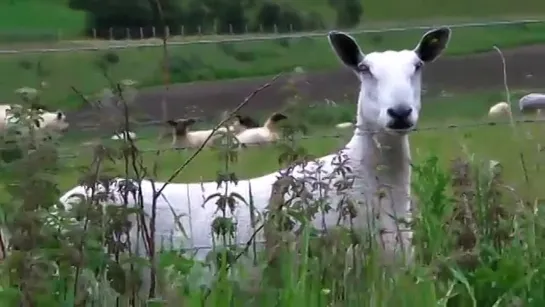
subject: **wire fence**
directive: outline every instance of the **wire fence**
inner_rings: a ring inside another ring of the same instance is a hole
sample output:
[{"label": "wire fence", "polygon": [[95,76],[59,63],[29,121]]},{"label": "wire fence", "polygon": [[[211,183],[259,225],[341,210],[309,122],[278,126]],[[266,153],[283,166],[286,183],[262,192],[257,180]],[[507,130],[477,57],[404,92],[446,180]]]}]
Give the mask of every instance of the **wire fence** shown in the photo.
[{"label": "wire fence", "polygon": [[[438,125],[418,127],[413,130],[414,133],[429,131],[438,131],[486,127],[505,126],[515,124],[515,125],[522,124],[538,124],[545,123],[545,118],[529,119],[531,118],[525,118],[523,119],[517,119],[512,122],[510,121],[477,121],[469,123],[442,125]],[[348,138],[354,134],[344,133],[337,133],[339,134],[317,135],[304,135],[295,137],[293,141],[299,141],[317,139],[337,139]],[[141,153],[152,153],[159,154],[165,152],[191,150],[195,150],[195,148],[191,148],[168,146],[162,147],[145,148],[137,150]],[[73,153],[69,154],[61,154],[60,159],[72,159],[80,157],[81,155],[77,153]],[[246,146],[252,146],[265,145],[268,143],[276,143],[277,141],[267,142],[245,143]],[[373,133],[377,131],[359,129],[357,130],[361,133]],[[60,151],[74,151],[74,147],[62,149]]]},{"label": "wire fence", "polygon": [[[218,38],[209,39],[198,36],[194,36],[186,37],[182,35],[177,38],[180,40],[169,41],[168,46],[179,46],[197,44],[210,44],[240,42],[265,41],[283,39],[291,39],[321,37],[325,37],[327,31],[319,32],[305,32],[262,34],[258,33],[243,35],[228,35]],[[35,48],[13,49],[6,49],[0,50],[0,55],[5,54],[47,53],[60,52],[89,51],[111,50],[135,48],[154,48],[162,46],[162,42],[153,41],[149,42],[143,42],[136,40],[115,41],[105,40],[92,46],[78,46],[54,48]],[[508,25],[520,25],[544,23],[545,20],[531,19],[523,20],[497,21],[484,22],[462,23],[442,25],[452,28],[486,27]],[[398,32],[427,29],[436,25],[427,24],[429,25],[422,25],[402,27],[395,27],[371,29],[362,29],[347,31],[346,32],[352,34],[384,33],[391,32]]]}]

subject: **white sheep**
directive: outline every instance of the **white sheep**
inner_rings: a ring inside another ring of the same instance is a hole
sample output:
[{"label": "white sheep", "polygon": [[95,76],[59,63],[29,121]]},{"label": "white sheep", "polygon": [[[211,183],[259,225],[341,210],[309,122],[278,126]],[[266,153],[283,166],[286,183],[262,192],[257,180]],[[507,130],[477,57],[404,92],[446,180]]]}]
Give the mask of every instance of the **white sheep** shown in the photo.
[{"label": "white sheep", "polygon": [[233,123],[229,126],[229,130],[235,134],[238,134],[245,130],[252,128],[256,128],[260,125],[252,118],[248,116],[240,115],[235,115],[235,117]]},{"label": "white sheep", "polygon": [[[190,126],[196,123],[198,120],[191,118],[189,119],[168,120],[167,122],[172,128],[172,146],[179,148],[197,148],[201,146],[206,140],[213,131],[211,129],[207,130],[189,131]],[[222,127],[213,133],[215,134],[209,139],[205,146],[210,146],[213,142],[215,140],[221,137],[222,133],[226,133],[228,129]]]},{"label": "white sheep", "polygon": [[67,118],[63,111],[57,111],[55,112],[44,112],[40,115],[40,119],[36,123],[36,127],[41,130],[51,131],[56,132],[65,132],[69,127],[69,123],[67,122]]},{"label": "white sheep", "polygon": [[[69,126],[66,115],[61,111],[51,112],[46,109],[42,106],[33,104],[30,109],[39,110],[41,114],[40,113],[39,119],[34,120],[34,128],[39,131],[60,133],[66,131]],[[12,108],[12,105],[5,104],[0,106],[0,131],[1,133],[5,132],[10,125],[14,124],[18,121],[14,116],[9,114],[8,110]],[[15,107],[21,107],[18,105],[13,105]]]},{"label": "white sheep", "polygon": [[539,117],[541,114],[541,110],[545,108],[545,94],[539,93],[531,93],[522,97],[519,101],[519,107],[521,112],[527,113],[532,111],[536,111],[536,113]]},{"label": "white sheep", "polygon": [[248,146],[261,144],[273,142],[279,140],[280,134],[278,123],[288,118],[286,115],[279,113],[273,113],[266,121],[264,125],[260,127],[246,129],[240,133],[236,134],[236,138],[241,145]]},{"label": "white sheep", "polygon": [[[411,159],[408,133],[417,125],[421,106],[421,67],[439,57],[450,41],[451,31],[447,26],[426,32],[413,50],[374,52],[365,55],[352,37],[342,32],[332,31],[328,34],[329,43],[343,64],[353,71],[361,82],[357,110],[357,122],[353,136],[340,154],[347,158],[346,166],[350,168],[352,184],[344,195],[339,195],[334,185],[342,178],[335,171],[338,154],[324,156],[304,166],[296,166],[291,175],[297,178],[307,178],[310,187],[313,183],[309,175],[323,177],[329,175],[327,191],[316,191],[311,195],[315,198],[325,196],[333,207],[344,197],[350,197],[356,205],[356,216],[352,222],[355,229],[361,231],[371,231],[381,243],[387,259],[407,251],[411,255],[410,241],[412,234],[405,223],[399,223],[398,219],[410,219],[411,203],[410,197]],[[210,224],[218,215],[214,202],[203,204],[205,198],[216,193],[224,193],[226,183],[206,182],[196,183],[171,183],[163,189],[157,200],[156,234],[155,242],[171,242],[167,238],[174,232],[174,248],[196,248],[196,258],[203,260],[214,242],[222,242],[211,233]],[[253,204],[256,211],[263,214],[267,209],[273,184],[277,179],[278,171],[262,176],[227,184],[229,193],[236,193],[248,200],[251,186]],[[254,231],[249,209],[240,203],[232,215],[237,221],[234,241],[242,245],[250,239]],[[311,224],[318,229],[334,228],[339,220],[339,211],[318,212]],[[142,190],[143,208],[149,218],[152,210],[153,186],[162,187],[164,183],[143,180],[140,184]],[[65,193],[59,200],[69,208],[72,201],[77,201],[77,194],[89,195],[90,189],[77,185]],[[144,244],[136,233],[138,219],[134,219],[130,235],[140,242],[137,253],[144,254]],[[124,179],[119,177],[111,187],[112,192]],[[181,230],[177,228],[178,222],[182,225],[189,238],[184,237]],[[147,273],[143,291],[146,292],[150,281]],[[120,193],[113,193],[118,204],[122,204]],[[129,197],[129,205],[136,205],[133,197]],[[263,233],[259,232],[256,239],[263,240]],[[342,219],[341,224],[348,225],[349,221]],[[166,247],[156,246],[157,250]]]},{"label": "white sheep", "polygon": [[504,102],[500,102],[490,107],[488,114],[489,117],[495,118],[503,116],[507,116],[511,113],[511,109],[508,103]]}]

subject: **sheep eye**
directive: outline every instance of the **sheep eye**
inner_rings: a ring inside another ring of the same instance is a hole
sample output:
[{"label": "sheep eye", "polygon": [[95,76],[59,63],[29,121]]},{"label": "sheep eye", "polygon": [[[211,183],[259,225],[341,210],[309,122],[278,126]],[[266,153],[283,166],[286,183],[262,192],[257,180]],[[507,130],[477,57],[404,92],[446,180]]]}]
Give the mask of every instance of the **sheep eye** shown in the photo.
[{"label": "sheep eye", "polygon": [[419,71],[423,66],[423,62],[417,62],[415,65],[415,72]]},{"label": "sheep eye", "polygon": [[364,73],[368,74],[371,73],[370,68],[367,64],[363,63],[359,63],[357,68],[360,73]]}]

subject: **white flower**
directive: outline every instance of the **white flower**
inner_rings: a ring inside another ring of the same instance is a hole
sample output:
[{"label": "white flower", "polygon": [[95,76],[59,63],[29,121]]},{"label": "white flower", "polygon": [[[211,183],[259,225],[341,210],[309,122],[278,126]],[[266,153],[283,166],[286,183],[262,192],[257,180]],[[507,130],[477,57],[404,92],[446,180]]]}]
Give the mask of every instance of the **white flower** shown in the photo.
[{"label": "white flower", "polygon": [[15,89],[15,93],[24,97],[30,98],[31,99],[37,96],[38,92],[38,90],[34,88],[27,87],[23,87],[16,90]]},{"label": "white flower", "polygon": [[138,83],[137,81],[129,79],[124,79],[120,81],[120,84],[127,87],[131,87],[137,85]]}]

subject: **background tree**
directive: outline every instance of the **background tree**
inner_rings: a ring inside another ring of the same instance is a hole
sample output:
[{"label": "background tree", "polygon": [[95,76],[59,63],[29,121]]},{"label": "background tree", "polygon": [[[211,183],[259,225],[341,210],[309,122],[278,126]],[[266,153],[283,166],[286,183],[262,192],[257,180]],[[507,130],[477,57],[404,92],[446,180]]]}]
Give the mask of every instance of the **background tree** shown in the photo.
[{"label": "background tree", "polygon": [[335,10],[336,14],[336,26],[343,28],[348,28],[357,26],[361,21],[361,17],[363,13],[363,8],[361,0],[329,0],[329,5]]}]

